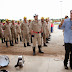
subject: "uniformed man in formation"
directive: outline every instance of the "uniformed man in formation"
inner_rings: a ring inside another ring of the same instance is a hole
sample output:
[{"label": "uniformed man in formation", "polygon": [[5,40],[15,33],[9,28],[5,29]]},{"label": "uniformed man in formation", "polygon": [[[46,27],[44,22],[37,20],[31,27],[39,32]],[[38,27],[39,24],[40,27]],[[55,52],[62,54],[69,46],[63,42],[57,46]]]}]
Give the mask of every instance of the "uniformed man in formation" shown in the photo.
[{"label": "uniformed man in formation", "polygon": [[3,40],[3,36],[2,27],[1,20],[0,23],[0,37],[2,41],[2,43],[4,43]]},{"label": "uniformed man in formation", "polygon": [[50,25],[49,18],[44,19],[44,17],[41,17],[41,20],[38,20],[38,16],[36,13],[34,16],[34,20],[29,19],[28,21],[27,18],[28,17],[24,17],[23,21],[17,21],[17,25],[13,19],[11,22],[11,24],[8,19],[6,19],[6,23],[5,24],[1,24],[1,21],[0,24],[0,37],[2,40],[2,44],[4,39],[6,43],[6,47],[8,47],[8,42],[10,42],[10,46],[14,46],[14,44],[18,44],[20,40],[21,43],[21,40],[24,44],[24,47],[29,46],[31,46],[30,44],[33,43],[33,47],[32,47],[33,49],[33,55],[37,54],[36,53],[35,49],[36,51],[36,45],[37,43],[35,42],[38,42],[38,45],[39,53],[45,53],[41,50],[42,46],[43,43],[43,46],[47,47],[47,46],[46,42],[47,44],[50,38]]},{"label": "uniformed man in formation", "polygon": [[4,27],[5,23],[4,21],[2,24],[2,28],[3,40],[3,44],[5,41],[5,30],[3,30],[3,25]]},{"label": "uniformed man in formation", "polygon": [[43,33],[41,34],[43,38],[43,42],[44,46],[48,46],[46,44],[46,22],[44,21],[44,17],[42,17],[41,20],[42,27]]},{"label": "uniformed man in formation", "polygon": [[3,27],[3,30],[6,30],[4,31],[5,35],[4,33],[6,41],[6,47],[8,47],[8,41],[10,41],[10,46],[13,46],[13,41],[12,40],[10,27],[8,18],[6,21],[6,23]]},{"label": "uniformed man in formation", "polygon": [[22,41],[21,36],[21,27],[20,29],[21,26],[19,21],[17,21],[16,29],[17,37],[17,43],[18,41],[18,35],[20,39],[20,41]]},{"label": "uniformed man in formation", "polygon": [[42,46],[41,43],[41,33],[43,32],[42,29],[42,25],[40,21],[38,19],[38,15],[35,14],[34,17],[34,21],[32,21],[31,26],[31,33],[33,36],[33,55],[37,54],[36,53],[35,51],[36,45],[36,40],[38,43],[39,53],[45,53],[41,51]]},{"label": "uniformed man in formation", "polygon": [[31,19],[29,19],[28,22],[29,34],[29,39],[31,42],[32,44],[32,36],[30,31]]},{"label": "uniformed man in formation", "polygon": [[22,24],[21,25],[21,30],[23,30],[23,37],[24,47],[26,47],[26,40],[27,42],[27,46],[30,46],[29,41],[29,31],[27,19],[28,18],[24,17],[24,20]]},{"label": "uniformed man in formation", "polygon": [[48,43],[48,41],[51,41],[49,40],[51,35],[50,36],[51,32],[51,25],[49,19],[50,18],[47,18],[45,19],[46,23],[46,43]]},{"label": "uniformed man in formation", "polygon": [[16,26],[14,20],[12,20],[12,23],[10,29],[11,27],[11,31],[12,39],[12,43],[13,45],[13,40],[15,40],[15,43],[18,44],[18,43],[16,39],[17,39],[16,34]]}]

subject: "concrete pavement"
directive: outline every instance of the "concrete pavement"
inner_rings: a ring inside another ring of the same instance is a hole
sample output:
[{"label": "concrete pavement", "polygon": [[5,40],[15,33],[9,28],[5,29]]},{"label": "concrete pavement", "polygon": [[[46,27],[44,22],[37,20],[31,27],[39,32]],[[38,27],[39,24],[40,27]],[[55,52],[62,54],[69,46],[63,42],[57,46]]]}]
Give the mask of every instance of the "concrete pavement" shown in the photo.
[{"label": "concrete pavement", "polygon": [[58,58],[49,56],[50,57],[46,57],[42,56],[44,57],[40,56],[24,56],[25,64],[24,62],[24,67],[22,68],[18,68],[20,67],[15,68],[14,66],[17,62],[18,55],[8,55],[8,56],[10,59],[10,64],[6,67],[0,69],[1,71],[1,69],[5,69],[9,71],[10,72],[72,72],[72,71],[69,67],[69,70],[65,70],[63,64],[63,60]]}]

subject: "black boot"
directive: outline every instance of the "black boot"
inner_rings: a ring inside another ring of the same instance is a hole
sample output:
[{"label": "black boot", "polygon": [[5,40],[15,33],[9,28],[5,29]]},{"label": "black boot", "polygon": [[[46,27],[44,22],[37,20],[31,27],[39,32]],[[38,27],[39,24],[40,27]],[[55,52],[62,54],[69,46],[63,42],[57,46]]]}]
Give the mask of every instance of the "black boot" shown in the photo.
[{"label": "black boot", "polygon": [[15,39],[15,44],[18,44],[16,41]]},{"label": "black boot", "polygon": [[48,39],[50,39],[49,37]]},{"label": "black boot", "polygon": [[13,47],[14,45],[12,40],[12,42]]},{"label": "black boot", "polygon": [[32,46],[28,44],[30,43],[29,42],[27,42],[27,46]]},{"label": "black boot", "polygon": [[20,36],[20,41],[22,41],[21,37]]},{"label": "black boot", "polygon": [[5,39],[4,37],[4,41],[5,43]]},{"label": "black boot", "polygon": [[26,44],[24,42],[24,47],[26,47]]},{"label": "black boot", "polygon": [[35,47],[33,47],[33,57],[35,54]]},{"label": "black boot", "polygon": [[31,44],[32,42],[32,36],[31,38]]},{"label": "black boot", "polygon": [[50,43],[48,41],[48,38],[46,38],[46,43]]},{"label": "black boot", "polygon": [[17,44],[18,42],[18,37],[17,39]]},{"label": "black boot", "polygon": [[5,43],[3,41],[3,37],[2,39],[2,43]]},{"label": "black boot", "polygon": [[49,43],[47,40],[46,43]]},{"label": "black boot", "polygon": [[10,40],[10,46],[14,46],[11,42]]},{"label": "black boot", "polygon": [[47,46],[44,42],[44,46],[47,47]]},{"label": "black boot", "polygon": [[68,67],[66,62],[64,60],[64,65],[65,69],[69,70],[68,69]]},{"label": "black boot", "polygon": [[48,41],[51,41],[49,40],[51,39],[47,38]]},{"label": "black boot", "polygon": [[68,69],[68,66],[66,65],[64,65],[65,69],[69,70]]},{"label": "black boot", "polygon": [[41,51],[41,45],[38,46],[39,50],[39,53],[45,53]]},{"label": "black boot", "polygon": [[70,61],[70,67],[72,70],[72,65]]},{"label": "black boot", "polygon": [[70,53],[70,67],[72,70],[72,55]]},{"label": "black boot", "polygon": [[6,47],[8,47],[8,44],[6,40]]}]

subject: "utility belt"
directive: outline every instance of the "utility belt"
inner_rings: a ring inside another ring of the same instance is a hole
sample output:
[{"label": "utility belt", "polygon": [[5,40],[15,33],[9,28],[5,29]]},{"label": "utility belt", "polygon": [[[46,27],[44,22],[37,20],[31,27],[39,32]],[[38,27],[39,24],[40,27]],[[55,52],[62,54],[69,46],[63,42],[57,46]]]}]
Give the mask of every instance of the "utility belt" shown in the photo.
[{"label": "utility belt", "polygon": [[33,33],[37,33],[37,34],[42,32],[37,32],[33,31]]}]

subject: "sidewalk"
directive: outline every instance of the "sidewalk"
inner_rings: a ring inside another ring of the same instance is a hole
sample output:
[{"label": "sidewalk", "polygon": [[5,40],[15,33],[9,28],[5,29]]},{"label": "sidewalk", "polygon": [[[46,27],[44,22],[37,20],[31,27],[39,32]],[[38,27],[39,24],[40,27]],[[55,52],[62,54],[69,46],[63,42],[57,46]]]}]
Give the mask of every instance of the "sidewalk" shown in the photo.
[{"label": "sidewalk", "polygon": [[5,69],[9,71],[10,72],[72,72],[72,70],[71,69],[67,70],[65,70],[63,64],[63,60],[56,58],[52,57],[48,57],[36,56],[24,56],[25,64],[24,62],[24,67],[22,68],[18,68],[20,67],[15,68],[14,66],[17,62],[17,59],[18,55],[8,55],[8,56],[10,59],[10,64],[6,67],[0,69]]}]

